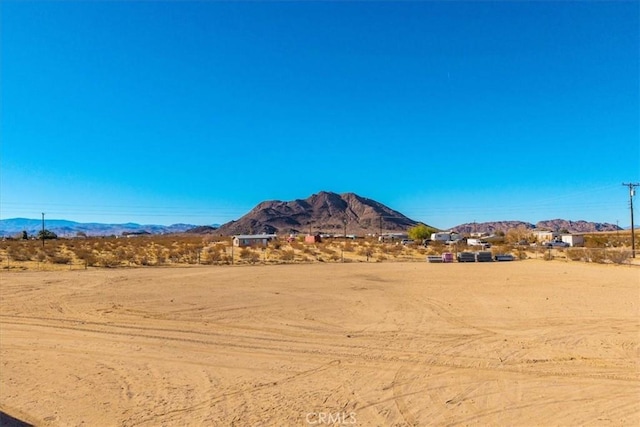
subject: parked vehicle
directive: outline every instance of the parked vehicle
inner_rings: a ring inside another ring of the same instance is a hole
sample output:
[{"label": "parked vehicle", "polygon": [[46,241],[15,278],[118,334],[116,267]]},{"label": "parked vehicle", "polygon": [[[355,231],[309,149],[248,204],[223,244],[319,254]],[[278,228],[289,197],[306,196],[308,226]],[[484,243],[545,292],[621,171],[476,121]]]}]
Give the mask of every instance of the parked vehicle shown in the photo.
[{"label": "parked vehicle", "polygon": [[484,249],[490,248],[491,244],[487,242],[480,239],[476,239],[471,238],[467,239],[467,245],[470,246],[479,246],[483,248]]},{"label": "parked vehicle", "polygon": [[545,243],[545,247],[551,248],[560,247],[568,247],[570,246],[568,243],[560,241],[552,241],[554,242],[549,242]]},{"label": "parked vehicle", "polygon": [[403,245],[409,245],[414,243],[414,240],[408,239],[404,239],[399,242]]}]

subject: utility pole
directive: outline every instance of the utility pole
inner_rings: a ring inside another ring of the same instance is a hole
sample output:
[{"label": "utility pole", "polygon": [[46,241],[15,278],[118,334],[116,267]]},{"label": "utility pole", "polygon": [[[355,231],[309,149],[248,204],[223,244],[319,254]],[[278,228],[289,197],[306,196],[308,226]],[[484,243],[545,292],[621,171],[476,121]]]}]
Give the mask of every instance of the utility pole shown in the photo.
[{"label": "utility pole", "polygon": [[622,183],[622,185],[629,188],[630,205],[631,223],[631,231],[632,253],[632,257],[635,258],[635,240],[633,206],[633,197],[635,194],[635,187],[640,186],[640,183]]},{"label": "utility pole", "polygon": [[45,213],[42,213],[42,245],[44,249],[45,243],[45,221],[44,216],[45,218]]}]

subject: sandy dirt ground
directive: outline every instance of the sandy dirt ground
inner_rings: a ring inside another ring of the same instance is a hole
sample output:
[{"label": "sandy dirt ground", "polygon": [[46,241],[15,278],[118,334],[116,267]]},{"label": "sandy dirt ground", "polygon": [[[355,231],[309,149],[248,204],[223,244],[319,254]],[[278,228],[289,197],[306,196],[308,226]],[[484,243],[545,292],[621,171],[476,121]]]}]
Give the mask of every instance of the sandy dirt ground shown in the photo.
[{"label": "sandy dirt ground", "polygon": [[227,267],[149,268],[75,271],[0,273],[0,409],[25,421],[44,426],[166,426],[178,425],[271,426],[349,425],[368,426],[469,425],[634,425],[640,425],[640,269],[636,267],[526,260],[521,262],[476,264],[370,263]]}]

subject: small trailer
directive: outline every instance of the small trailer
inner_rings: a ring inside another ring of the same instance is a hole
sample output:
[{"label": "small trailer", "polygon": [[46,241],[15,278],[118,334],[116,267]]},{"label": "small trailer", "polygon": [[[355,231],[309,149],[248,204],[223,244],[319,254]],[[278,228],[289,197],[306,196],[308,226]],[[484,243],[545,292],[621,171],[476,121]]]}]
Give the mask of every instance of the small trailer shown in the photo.
[{"label": "small trailer", "polygon": [[480,251],[476,253],[476,261],[479,262],[492,262],[493,260],[492,253],[488,251]]},{"label": "small trailer", "polygon": [[457,259],[459,263],[470,262],[476,262],[476,257],[474,253],[472,252],[460,252],[458,255]]}]

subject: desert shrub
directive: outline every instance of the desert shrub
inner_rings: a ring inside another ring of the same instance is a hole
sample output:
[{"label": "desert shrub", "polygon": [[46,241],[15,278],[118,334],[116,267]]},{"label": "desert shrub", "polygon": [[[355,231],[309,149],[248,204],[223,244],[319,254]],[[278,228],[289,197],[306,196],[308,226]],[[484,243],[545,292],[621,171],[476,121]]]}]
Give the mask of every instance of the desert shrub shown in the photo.
[{"label": "desert shrub", "polygon": [[127,259],[127,251],[124,247],[120,246],[116,248],[115,248],[113,252],[112,253],[115,258],[119,261],[123,261]]},{"label": "desert shrub", "polygon": [[47,255],[44,251],[38,250],[35,255],[35,259],[39,262],[43,262],[47,259]]},{"label": "desert shrub", "polygon": [[332,261],[336,262],[341,260],[342,258],[342,256],[335,252],[329,256],[329,259]]},{"label": "desert shrub", "polygon": [[609,250],[606,254],[607,259],[616,264],[622,264],[626,262],[631,256],[631,251],[621,250]]},{"label": "desert shrub", "polygon": [[573,261],[579,261],[583,259],[585,255],[585,251],[579,248],[570,248],[566,250],[566,254],[569,259]]},{"label": "desert shrub", "polygon": [[218,263],[226,261],[226,253],[222,250],[219,249],[218,245],[213,246],[215,247],[210,247],[205,250],[203,259],[200,261],[206,264],[211,264]]},{"label": "desert shrub", "polygon": [[359,247],[357,253],[359,256],[363,256],[367,258],[368,261],[369,259],[369,258],[373,256],[374,252],[373,248],[371,246],[367,245],[363,247]]},{"label": "desert shrub", "polygon": [[105,253],[100,254],[97,261],[98,265],[102,266],[103,267],[110,268],[117,267],[121,265],[121,263],[114,254],[109,252],[105,252]]},{"label": "desert shrub", "polygon": [[588,235],[590,236],[585,236],[585,247],[590,248],[603,248],[607,246],[609,238],[605,235]]},{"label": "desert shrub", "polygon": [[290,250],[283,250],[280,255],[280,259],[284,261],[290,261],[294,260],[295,256],[295,252],[294,251],[289,249]]},{"label": "desert shrub", "polygon": [[123,261],[127,261],[129,265],[134,264],[135,264],[137,259],[137,255],[136,251],[133,247],[129,246],[128,245],[121,255]]},{"label": "desert shrub", "polygon": [[183,261],[189,264],[196,264],[198,263],[200,258],[200,254],[199,250],[192,248],[191,249],[186,251],[183,255],[181,259]]},{"label": "desert shrub", "polygon": [[585,251],[587,259],[588,258],[590,262],[597,263],[604,263],[606,259],[606,255],[604,251],[604,250],[596,248],[589,248]]},{"label": "desert shrub", "polygon": [[393,255],[391,256],[397,257],[403,250],[403,246],[399,245],[389,244],[387,244],[383,246],[382,251],[383,253]]},{"label": "desert shrub", "polygon": [[258,262],[260,258],[260,254],[247,247],[243,247],[245,248],[242,248],[239,255],[242,260],[248,261],[252,263]]},{"label": "desert shrub", "polygon": [[302,244],[297,240],[292,240],[290,243],[291,248],[292,248],[295,250],[302,250],[303,248],[303,244]]},{"label": "desert shrub", "polygon": [[319,248],[321,252],[326,254],[330,256],[336,253],[337,252],[329,247],[330,246],[323,245],[319,247]]},{"label": "desert shrub", "polygon": [[71,262],[72,258],[70,255],[61,253],[57,253],[54,255],[49,257],[49,261],[52,263],[57,264],[67,264]]},{"label": "desert shrub", "polygon": [[346,252],[353,252],[354,250],[354,248],[351,242],[349,241],[345,241],[343,246],[343,250]]},{"label": "desert shrub", "polygon": [[76,257],[81,260],[86,264],[84,265],[92,266],[97,264],[97,258],[94,254],[92,250],[84,247],[75,248],[74,252]]},{"label": "desert shrub", "polygon": [[279,250],[281,248],[282,244],[279,240],[276,239],[269,242],[269,246],[275,250]]},{"label": "desert shrub", "polygon": [[31,255],[27,249],[21,245],[13,244],[7,247],[7,254],[10,259],[16,261],[28,261],[31,259]]},{"label": "desert shrub", "polygon": [[159,245],[152,244],[151,252],[154,256],[156,265],[161,265],[165,263],[166,263],[167,257],[167,253],[165,252],[169,252],[166,249]]},{"label": "desert shrub", "polygon": [[181,250],[175,249],[170,249],[168,254],[168,258],[171,263],[177,263],[181,261],[183,255]]},{"label": "desert shrub", "polygon": [[545,261],[549,261],[554,259],[554,257],[550,250],[548,250],[544,252],[543,258]]},{"label": "desert shrub", "polygon": [[492,246],[490,252],[491,250],[492,255],[494,256],[498,254],[507,254],[512,252],[513,248],[511,245],[498,245],[496,246]]},{"label": "desert shrub", "polygon": [[377,262],[381,262],[388,259],[387,258],[384,254],[379,254],[378,256],[377,254],[376,260]]}]

